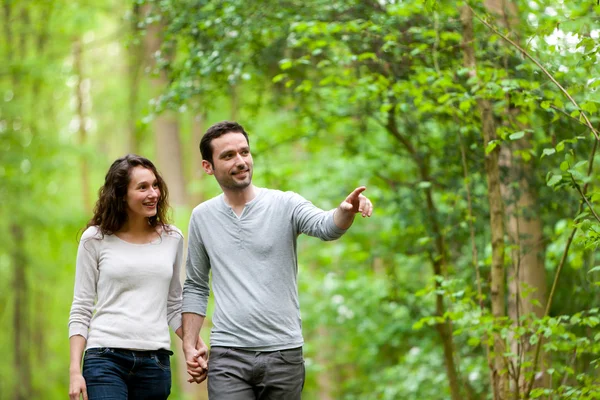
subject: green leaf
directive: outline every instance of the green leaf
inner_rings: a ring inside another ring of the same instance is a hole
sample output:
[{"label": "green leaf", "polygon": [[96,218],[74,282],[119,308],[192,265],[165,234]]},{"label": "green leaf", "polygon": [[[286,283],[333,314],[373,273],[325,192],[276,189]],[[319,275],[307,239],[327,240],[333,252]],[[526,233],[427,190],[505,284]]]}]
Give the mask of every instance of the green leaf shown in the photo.
[{"label": "green leaf", "polygon": [[596,271],[600,271],[600,266],[596,266],[594,267],[589,270],[588,269],[588,273],[594,272]]},{"label": "green leaf", "polygon": [[534,345],[539,341],[539,337],[536,335],[531,335],[529,339],[529,343],[532,345]]},{"label": "green leaf", "polygon": [[525,134],[525,131],[519,131],[510,135],[509,138],[511,140],[517,140],[523,138]]},{"label": "green leaf", "polygon": [[560,168],[562,172],[563,170],[563,172],[568,170],[569,169],[569,165],[567,161],[563,161],[562,163],[561,161]]},{"label": "green leaf", "polygon": [[587,160],[583,160],[578,162],[573,166],[573,169],[576,169],[583,165],[585,165],[589,162]]},{"label": "green leaf", "polygon": [[547,185],[548,186],[552,187],[559,183],[562,179],[562,175],[554,175],[548,180]]},{"label": "green leaf", "polygon": [[470,110],[471,106],[471,102],[467,100],[464,100],[459,103],[459,108],[460,110],[465,112]]},{"label": "green leaf", "polygon": [[272,82],[275,83],[279,82],[286,78],[287,76],[287,74],[279,74],[274,77],[273,76]]},{"label": "green leaf", "polygon": [[293,64],[291,60],[287,59],[281,59],[279,63],[280,67],[282,70],[286,70],[291,68]]},{"label": "green leaf", "polygon": [[377,58],[376,54],[371,52],[365,52],[367,53],[363,53],[358,56],[358,61],[363,61],[369,59],[376,60]]},{"label": "green leaf", "polygon": [[450,97],[450,95],[451,94],[447,93],[438,98],[438,103],[442,104],[448,101]]},{"label": "green leaf", "polygon": [[543,154],[541,158],[543,158],[545,156],[549,156],[557,152],[556,151],[554,148],[545,148],[547,149],[543,149]]},{"label": "green leaf", "polygon": [[498,145],[499,143],[499,141],[495,140],[491,140],[486,147],[485,150],[486,155],[490,154]]},{"label": "green leaf", "polygon": [[423,326],[425,322],[423,319],[413,324],[412,329],[414,330],[418,330],[422,329]]},{"label": "green leaf", "polygon": [[560,98],[556,98],[553,103],[556,108],[562,109],[564,108],[564,104],[562,100]]},{"label": "green leaf", "polygon": [[581,110],[582,110],[590,114],[593,114],[597,112],[597,110],[598,110],[596,105],[595,102],[589,101],[581,104]]}]

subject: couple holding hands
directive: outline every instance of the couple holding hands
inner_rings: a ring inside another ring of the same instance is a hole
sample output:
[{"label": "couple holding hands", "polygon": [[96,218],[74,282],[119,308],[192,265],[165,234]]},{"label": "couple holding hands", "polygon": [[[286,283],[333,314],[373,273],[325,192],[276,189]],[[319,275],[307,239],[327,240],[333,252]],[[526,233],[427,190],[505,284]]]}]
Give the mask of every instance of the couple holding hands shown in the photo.
[{"label": "couple holding hands", "polygon": [[[168,399],[171,387],[169,326],[181,338],[190,382],[200,383],[208,377],[208,397],[213,400],[282,399],[300,399],[305,377],[297,280],[297,236],[304,234],[326,240],[336,240],[352,225],[355,215],[372,216],[372,204],[362,193],[366,187],[359,187],[347,196],[335,210],[323,211],[296,193],[256,187],[252,184],[253,162],[247,133],[239,123],[224,121],[210,127],[200,141],[203,170],[215,177],[223,193],[197,206],[190,217],[185,283],[183,289],[179,279],[185,241],[180,230],[168,222],[167,215],[169,208],[167,186],[152,162],[140,156],[128,155],[115,161],[106,175],[93,215],[80,240],[77,256],[74,295],[69,321],[70,353],[70,399]],[[209,350],[199,335],[205,317],[211,287],[215,299]]]}]

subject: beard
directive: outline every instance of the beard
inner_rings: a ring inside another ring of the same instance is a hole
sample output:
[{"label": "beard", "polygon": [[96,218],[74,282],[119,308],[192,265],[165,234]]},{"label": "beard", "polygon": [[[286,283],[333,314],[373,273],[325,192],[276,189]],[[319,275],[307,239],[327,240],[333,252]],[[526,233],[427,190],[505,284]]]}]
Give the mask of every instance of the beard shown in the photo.
[{"label": "beard", "polygon": [[217,181],[221,187],[231,190],[241,190],[245,189],[251,185],[252,181],[252,174],[253,172],[251,167],[250,167],[244,171],[247,175],[243,180],[238,180],[232,175],[220,176],[214,175]]}]

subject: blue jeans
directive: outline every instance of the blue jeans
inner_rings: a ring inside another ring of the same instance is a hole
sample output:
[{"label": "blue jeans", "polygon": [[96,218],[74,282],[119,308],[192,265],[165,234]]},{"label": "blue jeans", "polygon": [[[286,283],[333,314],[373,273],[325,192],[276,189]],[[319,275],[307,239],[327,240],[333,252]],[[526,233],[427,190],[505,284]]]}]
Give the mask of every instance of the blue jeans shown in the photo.
[{"label": "blue jeans", "polygon": [[83,376],[86,382],[89,400],[163,400],[168,398],[171,388],[170,351],[166,350],[148,351],[136,351],[112,348],[92,348],[85,352],[83,364]]},{"label": "blue jeans", "polygon": [[215,346],[210,349],[208,373],[208,392],[210,400],[300,400],[305,380],[305,369],[302,348],[266,352],[248,351],[241,349]]}]

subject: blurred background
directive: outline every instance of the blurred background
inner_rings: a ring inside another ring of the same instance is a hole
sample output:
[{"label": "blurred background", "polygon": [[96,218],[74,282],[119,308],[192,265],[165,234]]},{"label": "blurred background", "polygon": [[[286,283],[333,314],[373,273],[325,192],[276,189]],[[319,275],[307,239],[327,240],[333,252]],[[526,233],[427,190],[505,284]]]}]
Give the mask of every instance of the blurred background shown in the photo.
[{"label": "blurred background", "polygon": [[[192,207],[220,192],[215,180],[202,172],[198,141],[209,125],[222,120],[237,120],[248,130],[255,166],[254,181],[257,186],[296,191],[323,209],[335,208],[353,188],[363,184],[376,207],[372,219],[358,219],[349,233],[334,243],[301,236],[299,244],[299,278],[307,374],[304,399],[419,399],[600,398],[598,375],[599,273],[597,250],[600,234],[598,179],[594,166],[598,137],[600,8],[595,0],[481,0],[451,2],[383,0],[266,0],[254,2],[239,0],[1,0],[0,21],[0,346],[5,357],[0,366],[0,399],[67,399],[69,354],[67,322],[72,299],[77,241],[90,216],[105,174],[114,159],[131,152],[153,159],[169,185],[174,223],[186,233]],[[173,335],[173,399],[206,399],[205,385],[187,385],[178,338]],[[208,343],[211,314],[201,334]]]}]

